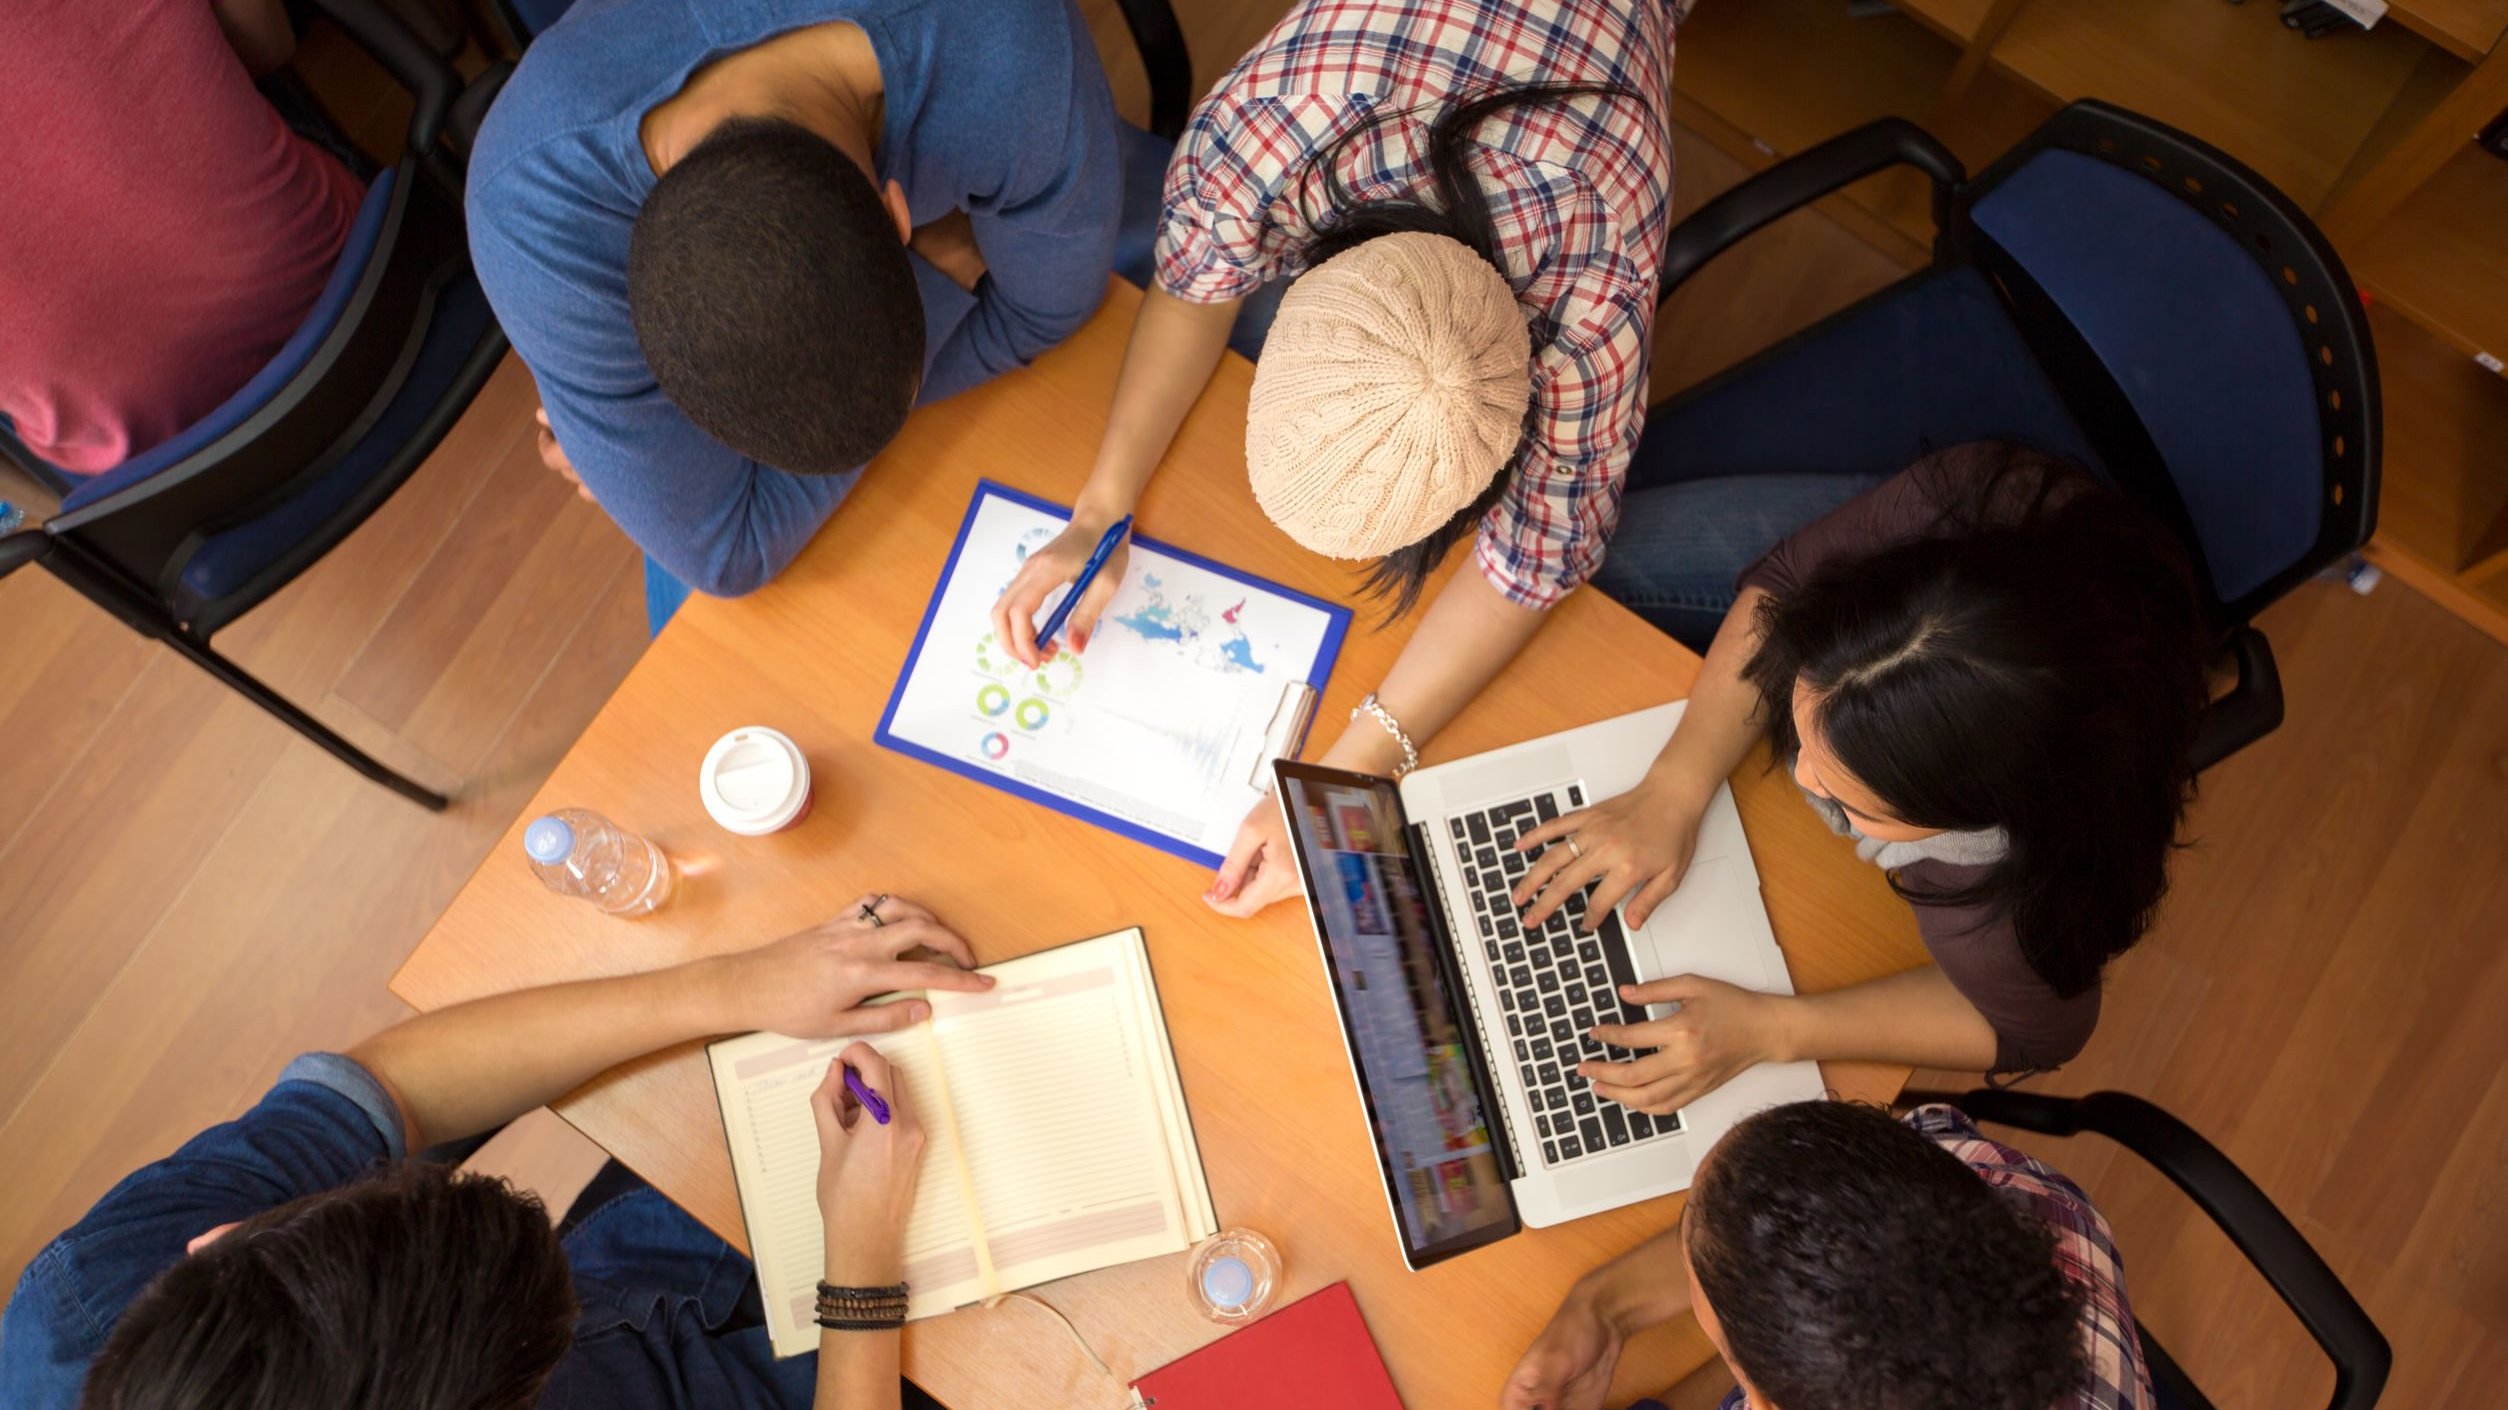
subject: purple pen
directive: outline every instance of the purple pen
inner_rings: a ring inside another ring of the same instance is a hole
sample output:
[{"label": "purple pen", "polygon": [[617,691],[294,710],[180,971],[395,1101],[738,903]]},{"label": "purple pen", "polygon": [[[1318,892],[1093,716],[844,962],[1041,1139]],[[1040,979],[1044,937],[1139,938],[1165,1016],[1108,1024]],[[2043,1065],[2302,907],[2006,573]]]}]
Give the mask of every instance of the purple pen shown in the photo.
[{"label": "purple pen", "polygon": [[844,1071],[845,1085],[865,1107],[877,1124],[885,1125],[890,1122],[891,1114],[887,1103],[877,1094],[848,1066]]}]

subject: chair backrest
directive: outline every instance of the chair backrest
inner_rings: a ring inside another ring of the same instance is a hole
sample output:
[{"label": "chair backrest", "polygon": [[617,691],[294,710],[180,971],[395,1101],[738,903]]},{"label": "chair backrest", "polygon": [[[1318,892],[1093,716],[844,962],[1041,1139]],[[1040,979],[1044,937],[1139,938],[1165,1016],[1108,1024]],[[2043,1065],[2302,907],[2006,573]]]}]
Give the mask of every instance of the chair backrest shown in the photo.
[{"label": "chair backrest", "polygon": [[2328,243],[2300,211],[2262,178],[2219,151],[2155,121],[2100,102],[2082,101],[2063,110],[1959,193],[1943,237],[1948,251],[1974,260],[1998,281],[2018,324],[2121,487],[2153,503],[2195,547],[2218,627],[2236,626],[2298,582],[2363,544],[2375,527],[2381,414],[2373,350],[2357,291]]},{"label": "chair backrest", "polygon": [[[2334,1365],[2335,1382],[2328,1410],[2372,1410],[2393,1364],[2391,1346],[2373,1320],[2308,1241],[2258,1186],[2203,1136],[2165,1110],[2133,1095],[2106,1090],[2075,1098],[2011,1089],[1981,1089],[1961,1094],[1910,1091],[1902,1096],[1909,1104],[1948,1102],[1977,1120],[2059,1137],[2094,1131],[2134,1152],[2188,1195],[2230,1239],[2298,1318]],[[2211,1402],[2144,1329],[2146,1359],[2165,1401],[2198,1410],[2210,1410]]]},{"label": "chair backrest", "polygon": [[72,537],[135,581],[170,596],[188,553],[204,538],[263,512],[318,477],[357,441],[396,390],[426,326],[425,311],[442,282],[464,266],[467,256],[458,201],[431,176],[420,157],[408,154],[372,188],[353,237],[315,309],[274,361],[210,417],[164,445],[80,488],[45,527],[55,537]]}]

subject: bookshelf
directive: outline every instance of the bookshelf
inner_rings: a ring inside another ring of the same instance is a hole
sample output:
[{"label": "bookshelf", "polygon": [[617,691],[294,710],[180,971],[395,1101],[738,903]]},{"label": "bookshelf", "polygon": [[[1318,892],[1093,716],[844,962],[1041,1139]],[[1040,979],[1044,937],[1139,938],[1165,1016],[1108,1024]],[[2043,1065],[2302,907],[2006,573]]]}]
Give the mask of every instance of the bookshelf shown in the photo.
[{"label": "bookshelf", "polygon": [[[2272,0],[1897,0],[1897,13],[1856,19],[1842,0],[1720,0],[1699,6],[1680,34],[1675,111],[1719,146],[1756,168],[1883,115],[1905,116],[1928,128],[1976,171],[2066,102],[2094,96],[2160,119],[2229,151],[2314,214],[2370,299],[2386,407],[2385,487],[2375,557],[2399,577],[2508,642],[2508,379],[2475,362],[2478,354],[2508,361],[2508,165],[2470,139],[2508,105],[2508,0],[2396,0],[2375,29],[2311,41],[2282,27]],[[1904,258],[1920,259],[1933,234],[1922,179],[1904,172],[1858,183],[1823,208]]]},{"label": "bookshelf", "polygon": [[2508,28],[2508,0],[2409,0],[2390,5],[2389,17],[2462,60],[2478,60],[2492,50]]},{"label": "bookshelf", "polygon": [[[2389,215],[2357,250],[2353,274],[2375,293],[2471,357],[2486,353],[2508,359],[2508,163],[2467,142]],[[2498,453],[2508,459],[2508,444]]]},{"label": "bookshelf", "polygon": [[2391,24],[2367,33],[2309,41],[2282,28],[2271,3],[2226,4],[2221,0],[2031,0],[2019,7],[1990,58],[2064,102],[2101,96],[2190,132],[2240,157],[2304,207],[2318,207],[2421,60],[2424,43]]}]

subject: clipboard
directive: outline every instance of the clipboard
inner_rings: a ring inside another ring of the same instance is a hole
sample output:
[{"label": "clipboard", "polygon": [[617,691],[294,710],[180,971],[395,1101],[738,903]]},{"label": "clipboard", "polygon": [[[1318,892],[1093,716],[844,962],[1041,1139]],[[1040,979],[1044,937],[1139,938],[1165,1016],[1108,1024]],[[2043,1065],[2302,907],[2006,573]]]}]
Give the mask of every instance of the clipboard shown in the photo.
[{"label": "clipboard", "polygon": [[[936,625],[952,636],[966,636],[975,600],[988,610],[1017,561],[968,563],[969,543],[985,520],[988,555],[1005,520],[1042,515],[1058,533],[1070,510],[987,478],[979,481],[873,736],[878,744],[1212,869],[1223,861],[1224,837],[1213,847],[1218,804],[1243,794],[1229,828],[1271,789],[1271,762],[1299,752],[1351,621],[1351,610],[1136,533],[1127,580],[1093,638],[1091,655],[1077,659],[1078,684],[1057,697],[1047,676],[983,654],[990,623],[975,646],[976,671],[948,653],[962,648],[934,641]],[[1209,805],[1189,810],[1153,806],[1148,793],[1035,763],[1060,744],[1086,758],[1052,722],[1076,712],[1096,737],[1123,738],[1113,720],[1127,709],[1172,709],[1179,691],[1167,690],[1153,703],[1114,690],[1095,704],[1080,697],[1091,660],[1104,660],[1111,647],[1117,671],[1167,671],[1162,680],[1228,703],[1226,720],[1211,724],[1147,717],[1130,726],[1142,750],[1176,749],[1180,767],[1159,773],[1179,789],[1198,777]],[[1169,614],[1151,623],[1151,607],[1118,617],[1157,577],[1162,560],[1192,588],[1225,584],[1235,606],[1218,612],[1189,592],[1182,606],[1159,599],[1153,610]],[[1255,622],[1294,628],[1286,659],[1251,641]],[[958,718],[947,692],[972,683],[974,706]],[[1151,650],[1201,662],[1191,669],[1160,654],[1156,667],[1142,664]],[[1024,517],[986,510],[992,503],[1029,511]],[[986,684],[986,672],[999,673],[1003,691]],[[1122,641],[1128,622],[1140,640]]]}]

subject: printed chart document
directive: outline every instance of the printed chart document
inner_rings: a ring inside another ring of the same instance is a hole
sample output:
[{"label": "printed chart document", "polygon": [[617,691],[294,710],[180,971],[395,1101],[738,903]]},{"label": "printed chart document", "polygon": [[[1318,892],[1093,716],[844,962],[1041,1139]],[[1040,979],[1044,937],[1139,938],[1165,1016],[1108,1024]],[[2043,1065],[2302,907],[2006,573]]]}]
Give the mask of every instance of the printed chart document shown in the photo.
[{"label": "printed chart document", "polygon": [[[988,481],[981,483],[875,737],[880,743],[1214,868],[1242,820],[1268,793],[1271,759],[1295,753],[1349,623],[1349,611],[1135,536],[1127,575],[1082,656],[1065,650],[1036,672],[1020,666],[995,639],[989,612],[1026,557],[1065,529],[1069,511]],[[1059,590],[1038,613],[1040,622],[1062,595]]]},{"label": "printed chart document", "polygon": [[[915,1028],[865,1039],[894,1065],[901,1098],[921,1119],[928,1137],[903,1251],[911,1320],[934,1316],[984,1298],[1084,1272],[1188,1249],[1218,1229],[1140,932],[1133,929],[985,967],[999,982],[988,993],[926,993],[933,1017]],[[708,1054],[773,1347],[779,1357],[816,1348],[815,1307],[825,1237],[815,1195],[820,1151],[808,1099],[849,1039],[803,1041],[763,1032],[711,1044]]]}]

